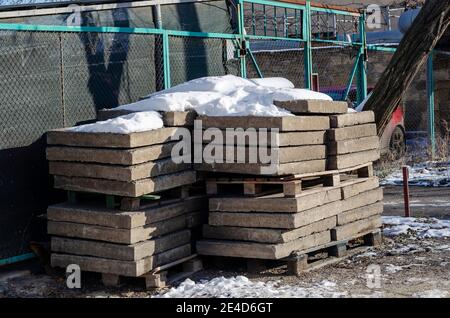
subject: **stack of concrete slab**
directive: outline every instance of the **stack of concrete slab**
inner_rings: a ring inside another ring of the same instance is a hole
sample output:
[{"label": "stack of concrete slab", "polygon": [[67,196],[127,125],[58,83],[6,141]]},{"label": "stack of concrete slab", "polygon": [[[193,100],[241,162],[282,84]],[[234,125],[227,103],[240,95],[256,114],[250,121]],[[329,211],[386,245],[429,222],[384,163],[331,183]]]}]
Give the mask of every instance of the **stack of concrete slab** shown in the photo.
[{"label": "stack of concrete slab", "polygon": [[327,165],[328,170],[343,169],[375,161],[380,158],[379,141],[377,134],[377,129],[374,120],[374,113],[371,111],[355,112],[344,114],[330,116],[330,124],[331,128],[328,132],[327,136],[328,142],[328,161]]},{"label": "stack of concrete slab", "polygon": [[[112,133],[84,132],[62,129],[48,132],[47,138],[48,144],[47,153],[50,174],[54,175],[54,187],[68,191],[69,199],[66,203],[50,206],[48,210],[48,232],[52,237],[52,266],[64,267],[70,264],[78,264],[82,270],[103,273],[105,281],[110,281],[111,277],[128,276],[135,277],[144,275],[157,267],[189,258],[195,253],[195,242],[203,224],[207,222],[207,201],[203,194],[205,190],[197,189],[197,178],[189,159],[186,163],[178,163],[171,152],[185,131],[185,126],[191,126],[190,117],[180,113],[163,114],[164,122],[172,127],[132,133]],[[182,154],[177,152],[179,156],[186,155],[190,158],[192,153]]]},{"label": "stack of concrete slab", "polygon": [[205,196],[195,196],[184,199],[170,200],[142,205],[139,209],[130,211],[107,208],[99,204],[85,203],[66,203],[50,206],[47,213],[48,221],[48,233],[52,235],[51,246],[52,251],[51,262],[54,267],[65,267],[72,263],[80,266],[81,270],[102,273],[107,277],[116,276],[137,277],[148,273],[157,267],[191,256],[193,252],[191,230],[205,223],[207,203]]},{"label": "stack of concrete slab", "polygon": [[336,227],[336,217],[341,210],[341,189],[337,187],[319,187],[303,191],[295,197],[288,198],[278,194],[253,198],[245,197],[229,197],[211,198],[209,202],[209,224],[204,226],[204,240],[197,242],[197,249],[200,254],[208,255],[266,259],[279,259],[287,257],[295,251],[306,250],[319,247],[331,242],[330,230]]},{"label": "stack of concrete slab", "polygon": [[48,132],[47,137],[48,146],[47,153],[50,174],[54,175],[54,183],[56,188],[74,191],[91,192],[128,197],[137,197],[194,183],[196,179],[196,174],[190,163],[176,163],[171,156],[172,149],[178,142],[177,137],[181,132],[179,127],[166,127],[155,130],[125,134],[76,132],[66,129],[56,130]]},{"label": "stack of concrete slab", "polygon": [[[330,126],[328,114],[339,114],[347,111],[347,104],[338,102],[314,101],[275,102],[279,106],[287,109],[300,116],[270,117],[257,117],[253,116],[239,117],[213,117],[201,116],[197,119],[202,120],[202,131],[197,126],[195,142],[203,144],[203,163],[195,165],[196,170],[215,172],[221,172],[276,176],[324,171],[326,167],[326,146],[325,135]],[[215,144],[223,147],[220,154],[215,153],[208,156],[208,149],[212,149]],[[223,134],[220,139],[211,136],[216,134],[210,129],[215,129]],[[271,158],[271,169],[267,161],[266,155]],[[267,151],[260,151],[259,148],[269,146]],[[231,145],[225,142],[232,141]],[[198,142],[198,136],[202,138]],[[243,154],[240,158],[238,154]]]},{"label": "stack of concrete slab", "polygon": [[381,217],[383,210],[383,192],[379,185],[378,177],[370,176],[366,178],[355,178],[347,180],[341,183],[341,194],[342,198],[340,211],[337,215],[336,223],[337,226],[331,230],[331,236],[333,241],[337,241],[348,240],[356,237],[360,237],[366,234],[381,228],[382,224]]}]

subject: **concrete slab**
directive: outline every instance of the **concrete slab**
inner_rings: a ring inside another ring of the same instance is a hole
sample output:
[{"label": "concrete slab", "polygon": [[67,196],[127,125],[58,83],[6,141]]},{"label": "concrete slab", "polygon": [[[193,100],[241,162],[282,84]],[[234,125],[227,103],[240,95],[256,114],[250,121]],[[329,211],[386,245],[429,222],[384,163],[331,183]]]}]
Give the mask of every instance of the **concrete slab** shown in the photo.
[{"label": "concrete slab", "polygon": [[375,116],[373,111],[365,111],[361,112],[355,112],[337,115],[330,116],[330,124],[332,128],[339,128],[343,127],[359,125],[369,123],[373,123],[375,120]]},{"label": "concrete slab", "polygon": [[47,147],[46,152],[47,156],[47,160],[52,161],[86,162],[125,165],[133,165],[170,157],[172,149],[176,142],[169,142],[167,143],[150,146],[127,149],[88,148],[81,147],[53,146]]},{"label": "concrete slab", "polygon": [[[258,130],[254,133],[237,132],[233,132],[231,136],[234,138],[234,145],[239,146],[269,146],[277,147],[294,146],[317,145],[323,145],[326,141],[326,130],[322,130],[320,131],[289,132],[282,132],[276,133],[273,142],[270,132],[264,133],[260,136]],[[211,138],[207,138],[203,136],[202,144],[217,143]],[[248,136],[249,134],[252,136],[256,135],[256,139],[250,142]],[[226,142],[227,130],[221,130]]]},{"label": "concrete slab", "polygon": [[323,232],[317,233],[297,239],[293,241],[281,244],[267,244],[247,242],[236,241],[202,240],[197,242],[197,252],[201,255],[209,255],[218,256],[237,257],[263,259],[281,259],[289,256],[296,251],[306,250],[315,246],[319,246],[331,242],[330,231],[325,231]]},{"label": "concrete slab", "polygon": [[191,255],[191,244],[187,244],[137,261],[127,261],[115,260],[104,258],[100,258],[89,256],[85,256],[65,254],[57,254],[55,253],[51,255],[51,263],[52,267],[60,267],[65,268],[71,264],[78,264],[83,271],[95,272],[113,274],[129,277],[137,277],[146,274],[156,267],[164,265],[189,256]]},{"label": "concrete slab", "polygon": [[186,171],[129,182],[117,181],[101,179],[74,177],[54,176],[54,187],[60,189],[74,191],[100,193],[114,195],[130,197],[139,197],[146,194],[156,193],[162,191],[178,187],[184,185],[194,184],[197,180],[195,171],[187,170]]},{"label": "concrete slab", "polygon": [[110,165],[86,163],[64,162],[59,162],[53,161],[49,162],[49,172],[51,175],[55,175],[71,177],[81,177],[114,180],[128,182],[165,175],[179,172],[191,169],[193,164],[187,163],[174,163],[172,158],[165,159],[129,166]]},{"label": "concrete slab", "polygon": [[382,188],[376,188],[359,194],[348,198],[342,201],[341,211],[343,212],[351,210],[369,205],[379,201],[382,201],[383,197],[383,192]]},{"label": "concrete slab", "polygon": [[197,196],[184,199],[172,200],[165,200],[151,204],[144,204],[139,211],[120,211],[106,208],[100,204],[96,205],[91,203],[83,204],[79,204],[63,203],[49,206],[47,210],[47,219],[51,221],[78,223],[103,226],[106,227],[126,229],[130,229],[176,217],[190,212],[199,211],[207,211],[208,207],[208,201],[206,196]]},{"label": "concrete slab", "polygon": [[296,213],[308,210],[312,208],[332,202],[337,201],[341,199],[340,187],[321,187],[319,188],[308,189],[303,191],[295,198],[286,198],[279,194],[275,195],[271,195],[253,198],[251,197],[234,197],[212,198],[209,201],[209,211],[215,211],[238,212],[259,212],[282,213]]},{"label": "concrete slab", "polygon": [[375,124],[362,124],[364,125],[349,126],[349,127],[330,129],[327,133],[327,137],[328,141],[338,141],[359,138],[374,136],[377,136],[377,129]]},{"label": "concrete slab", "polygon": [[74,132],[67,129],[61,129],[49,131],[47,133],[47,143],[50,145],[61,145],[87,147],[112,148],[132,148],[160,144],[181,139],[179,135],[186,128],[168,127],[149,131],[126,134],[103,133]]},{"label": "concrete slab", "polygon": [[292,101],[274,101],[274,104],[277,106],[288,110],[295,114],[340,114],[347,113],[348,108],[348,104],[345,102],[334,101],[316,100],[294,100]]},{"label": "concrete slab", "polygon": [[380,145],[378,136],[373,136],[369,137],[365,137],[361,138],[338,141],[328,142],[327,147],[328,145],[328,153],[331,155],[337,155],[353,153],[358,152],[375,149],[379,149]]},{"label": "concrete slab", "polygon": [[378,177],[372,177],[368,178],[362,178],[352,179],[345,181],[341,182],[341,187],[342,199],[346,199],[348,198],[370,190],[375,189],[379,187],[379,181]]},{"label": "concrete slab", "polygon": [[183,230],[149,240],[130,245],[116,244],[95,241],[56,237],[52,237],[51,242],[51,250],[55,253],[67,254],[84,255],[117,260],[130,261],[136,261],[174,248],[183,245],[190,243],[190,230]]},{"label": "concrete slab", "polygon": [[333,241],[337,241],[351,239],[355,238],[358,234],[367,232],[368,231],[377,229],[382,227],[381,215],[377,215],[361,220],[346,224],[347,225],[337,226],[336,228],[331,230],[331,236]]},{"label": "concrete slab", "polygon": [[281,131],[317,131],[329,129],[330,125],[328,116],[296,116],[274,117],[258,117],[248,116],[244,117],[240,116],[232,117],[234,116],[216,117],[201,116],[197,118],[202,121],[202,126],[204,129],[212,127],[220,129],[233,128],[241,128],[245,129],[250,128],[256,128],[254,129],[265,128],[270,129],[277,128]]},{"label": "concrete slab", "polygon": [[218,226],[204,225],[203,230],[203,237],[209,239],[230,240],[245,241],[249,241],[263,243],[284,243],[319,232],[321,232],[336,227],[336,217],[334,216],[329,218],[315,222],[297,229],[287,231],[279,229],[259,228],[224,226]]},{"label": "concrete slab", "polygon": [[[216,150],[222,152],[222,163],[226,162],[228,157],[232,157],[235,163],[257,164],[261,164],[262,160],[264,160],[266,156],[273,156],[274,161],[282,164],[285,163],[297,162],[322,159],[326,158],[326,145],[316,145],[284,147],[274,147],[266,149],[261,149],[258,147],[230,146],[217,146],[218,149],[211,149],[206,144],[203,148],[203,160],[206,162],[217,161],[215,154]],[[205,147],[208,147],[207,151],[205,153]],[[263,153],[263,157],[260,156],[260,152]],[[211,150],[214,152],[211,154]]]},{"label": "concrete slab", "polygon": [[322,159],[314,160],[275,164],[275,167],[271,167],[267,165],[260,164],[240,163],[214,163],[210,164],[206,163],[198,163],[194,164],[194,169],[199,171],[216,172],[236,173],[243,174],[254,175],[277,176],[282,176],[296,174],[301,174],[317,172],[321,172],[326,170],[326,160]]},{"label": "concrete slab", "polygon": [[327,170],[335,170],[344,169],[376,161],[380,158],[380,152],[379,148],[374,150],[371,150],[353,153],[342,155],[333,156],[329,156],[327,160]]},{"label": "concrete slab", "polygon": [[343,225],[357,221],[362,219],[366,219],[371,217],[375,215],[383,214],[383,203],[380,201],[375,203],[341,213],[337,215],[337,225]]},{"label": "concrete slab", "polygon": [[62,222],[48,221],[47,226],[47,234],[65,237],[76,238],[103,241],[111,243],[128,244],[132,244],[144,241],[176,231],[186,229],[186,215],[182,215],[173,218],[154,223],[148,224],[142,227],[138,227],[130,229],[121,229],[92,225],[76,223]]},{"label": "concrete slab", "polygon": [[225,226],[248,227],[263,228],[286,229],[296,229],[324,219],[329,218],[338,214],[341,212],[341,201],[336,201],[331,203],[326,204],[301,212],[292,214],[284,213],[264,213],[254,212],[250,213],[232,212],[210,212],[209,217],[209,225],[216,226]]}]

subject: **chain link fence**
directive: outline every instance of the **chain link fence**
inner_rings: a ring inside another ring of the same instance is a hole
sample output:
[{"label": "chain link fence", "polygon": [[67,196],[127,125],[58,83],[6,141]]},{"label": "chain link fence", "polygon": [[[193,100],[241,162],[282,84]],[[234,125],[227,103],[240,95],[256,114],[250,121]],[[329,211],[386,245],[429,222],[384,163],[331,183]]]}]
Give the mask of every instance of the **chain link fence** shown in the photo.
[{"label": "chain link fence", "polygon": [[240,63],[238,58],[236,58],[236,46],[232,40],[219,38],[187,37],[183,36],[169,36],[170,67],[171,85],[174,86],[193,79],[206,76],[220,76],[230,74],[238,76],[240,73]]}]

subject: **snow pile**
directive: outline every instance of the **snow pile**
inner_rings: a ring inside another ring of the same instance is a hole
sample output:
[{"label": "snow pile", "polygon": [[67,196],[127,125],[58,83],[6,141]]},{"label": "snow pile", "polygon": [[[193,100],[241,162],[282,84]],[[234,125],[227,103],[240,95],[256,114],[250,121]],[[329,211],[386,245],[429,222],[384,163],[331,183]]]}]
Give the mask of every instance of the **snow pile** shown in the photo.
[{"label": "snow pile", "polygon": [[[417,186],[442,187],[450,187],[450,162],[443,165],[436,164],[436,163],[429,162],[423,164],[417,165],[409,168],[409,184]],[[382,185],[403,185],[403,178],[402,171],[397,171],[384,178],[381,182]]]},{"label": "snow pile", "polygon": [[434,218],[421,218],[390,216],[383,216],[383,224],[388,226],[382,232],[387,236],[391,236],[411,234],[419,238],[446,238],[450,237],[450,220],[441,220]]},{"label": "snow pile", "polygon": [[272,78],[261,78],[251,79],[252,82],[260,86],[275,88],[295,88],[295,86],[292,82],[287,79],[279,77],[274,77]]},{"label": "snow pile", "polygon": [[103,121],[74,127],[68,129],[69,131],[78,132],[105,133],[125,134],[146,131],[158,129],[163,127],[163,121],[160,114],[154,111],[134,113]]},{"label": "snow pile", "polygon": [[252,298],[295,298],[293,297],[304,298],[343,297],[348,294],[335,291],[336,284],[326,280],[315,284],[311,287],[305,288],[297,286],[281,285],[277,282],[253,282],[244,276],[237,276],[232,278],[218,277],[208,280],[203,280],[197,283],[188,278],[177,287],[172,288],[166,292],[154,297],[171,298],[243,298],[247,297]]},{"label": "snow pile", "polygon": [[266,116],[275,117],[292,115],[289,111],[277,107],[273,104],[273,100],[282,101],[305,99],[326,100],[333,100],[328,95],[304,89],[291,88],[292,84],[285,79],[278,78],[264,79],[254,81],[231,75],[199,78],[150,95],[145,99],[128,105],[124,105],[117,108],[135,112],[146,111],[180,111],[195,110],[199,115],[214,116]]}]

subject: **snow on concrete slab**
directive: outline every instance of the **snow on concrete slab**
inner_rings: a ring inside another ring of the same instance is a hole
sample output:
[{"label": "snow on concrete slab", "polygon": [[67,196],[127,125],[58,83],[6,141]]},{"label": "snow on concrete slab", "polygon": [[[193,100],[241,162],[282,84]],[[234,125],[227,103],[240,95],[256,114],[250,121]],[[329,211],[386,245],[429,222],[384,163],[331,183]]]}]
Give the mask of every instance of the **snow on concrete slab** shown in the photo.
[{"label": "snow on concrete slab", "polygon": [[[437,163],[429,162],[415,166],[409,167],[409,184],[416,186],[441,187],[450,187],[450,161],[446,163]],[[400,170],[389,175],[381,180],[380,183],[382,185],[403,185],[403,180],[402,171]]]},{"label": "snow on concrete slab", "polygon": [[254,81],[231,75],[226,76],[206,77],[192,80],[165,90],[151,94],[141,101],[116,108],[135,112],[146,111],[182,111],[195,110],[199,115],[212,116],[268,116],[272,117],[293,116],[292,113],[273,104],[274,100],[282,101],[297,100],[333,100],[328,95],[304,89],[297,89],[286,86],[292,86],[288,80],[280,78],[272,78]]},{"label": "snow on concrete slab", "polygon": [[153,130],[158,129],[163,127],[163,121],[161,116],[158,112],[152,111],[145,112],[133,113],[104,121],[73,127],[68,129],[69,131],[78,132],[103,133],[110,133],[125,134]]},{"label": "snow on concrete slab", "polygon": [[441,220],[434,218],[416,218],[410,217],[388,216],[383,216],[382,218],[384,226],[386,226],[383,231],[384,235],[388,236],[405,235],[412,235],[418,238],[446,238],[450,237],[450,220]]},{"label": "snow on concrete slab", "polygon": [[230,277],[232,278],[218,277],[208,280],[203,280],[197,282],[187,279],[178,286],[172,288],[167,291],[155,296],[163,298],[262,298],[334,298],[339,298],[347,296],[347,292],[339,292],[336,288],[336,283],[324,280],[309,287],[304,287],[288,285],[281,285],[279,281],[269,282],[253,281],[244,276]]},{"label": "snow on concrete slab", "polygon": [[275,88],[295,88],[295,86],[292,82],[285,78],[277,77],[272,77],[270,78],[260,78],[250,79],[252,82],[260,86]]}]

